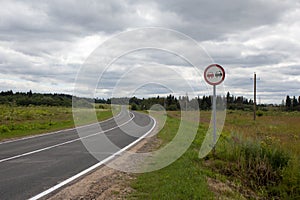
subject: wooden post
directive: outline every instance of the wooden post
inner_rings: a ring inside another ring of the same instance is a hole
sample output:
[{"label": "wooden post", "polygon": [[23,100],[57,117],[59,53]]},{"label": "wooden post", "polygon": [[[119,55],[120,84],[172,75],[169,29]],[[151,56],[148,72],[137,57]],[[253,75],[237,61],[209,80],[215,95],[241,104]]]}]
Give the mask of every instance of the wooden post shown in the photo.
[{"label": "wooden post", "polygon": [[256,119],[256,73],[254,73],[254,122]]}]

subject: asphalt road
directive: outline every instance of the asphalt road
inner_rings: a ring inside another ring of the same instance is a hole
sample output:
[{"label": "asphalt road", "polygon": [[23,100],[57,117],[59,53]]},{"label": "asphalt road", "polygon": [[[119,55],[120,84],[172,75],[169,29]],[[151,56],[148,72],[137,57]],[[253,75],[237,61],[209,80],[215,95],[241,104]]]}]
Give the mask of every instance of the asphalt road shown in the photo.
[{"label": "asphalt road", "polygon": [[[70,129],[35,137],[0,143],[0,199],[28,199],[52,187],[94,165],[107,158],[119,150],[125,147],[133,142],[143,135],[153,127],[155,122],[147,115],[135,112],[131,113],[123,109],[119,115],[112,119],[96,124],[80,127],[80,134],[78,134],[76,129]],[[109,145],[107,141],[102,139],[105,137],[110,143],[115,145]],[[102,131],[98,130],[100,125]],[[91,150],[93,151],[93,155],[90,154]],[[87,149],[85,145],[89,145]]]}]

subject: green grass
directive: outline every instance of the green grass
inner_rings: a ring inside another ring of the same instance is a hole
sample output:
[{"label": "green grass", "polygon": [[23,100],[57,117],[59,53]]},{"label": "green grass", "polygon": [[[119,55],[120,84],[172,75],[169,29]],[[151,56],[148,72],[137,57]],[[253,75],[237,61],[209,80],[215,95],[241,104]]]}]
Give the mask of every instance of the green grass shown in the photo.
[{"label": "green grass", "polygon": [[[228,110],[226,120],[222,135],[216,147],[216,155],[209,154],[205,159],[199,159],[198,155],[202,142],[210,121],[211,113],[208,111],[201,111],[201,116],[199,129],[196,137],[190,147],[182,157],[170,165],[160,170],[148,173],[140,174],[130,185],[136,190],[127,198],[131,199],[241,199],[241,194],[248,199],[254,199],[258,198],[267,199],[300,199],[300,147],[299,143],[300,133],[300,112],[262,111],[256,121],[253,121],[253,113],[245,111],[234,111]],[[167,122],[157,137],[162,141],[162,146],[166,144],[171,140],[177,132],[180,121],[180,112],[168,112]],[[206,176],[225,183],[229,182],[234,185],[233,189],[233,193],[226,191],[211,192],[207,184]]]},{"label": "green grass", "polygon": [[[136,191],[128,197],[131,199],[213,199],[213,193],[208,188],[206,181],[205,174],[201,167],[201,163],[198,158],[198,153],[203,137],[204,129],[200,128],[192,146],[177,160],[170,165],[160,170],[139,175],[135,181],[131,185]],[[158,135],[158,136],[162,141],[162,146],[169,142],[175,135],[180,122],[180,120],[169,116],[165,125]]]},{"label": "green grass", "polygon": [[[270,146],[256,140],[234,135],[227,137],[223,137],[220,139],[216,149],[216,157],[213,158],[210,166],[216,171],[227,176],[232,180],[238,177],[239,181],[241,181],[243,185],[248,187],[255,191],[257,191],[260,196],[267,198],[281,198],[294,197],[298,192],[287,190],[282,188],[283,180],[291,178],[284,174],[284,171],[291,170],[289,163],[292,159],[290,154],[283,150],[274,146]],[[294,170],[294,176],[299,172]]]},{"label": "green grass", "polygon": [[[282,149],[291,153],[292,154],[300,155],[300,122],[300,112],[292,112],[270,111],[259,111],[263,113],[262,117],[257,117],[256,121],[253,121],[253,113],[245,111],[238,111],[228,110],[227,112],[223,134],[233,134],[242,136],[246,138],[250,138],[254,139],[258,141],[264,141],[265,143],[275,145]],[[208,111],[201,111],[201,118],[200,122],[204,125],[207,126],[210,121],[211,113]]]},{"label": "green grass", "polygon": [[[262,115],[255,121],[252,120],[252,113],[241,111],[228,111],[226,121],[222,135],[217,145],[217,152],[215,157],[208,156],[209,168],[215,173],[225,175],[229,180],[238,181],[242,184],[244,188],[249,188],[255,192],[260,198],[273,199],[300,199],[300,167],[299,156],[300,148],[299,146],[300,126],[299,122],[300,118],[300,113],[298,112],[261,111]],[[202,117],[204,121],[211,113],[204,113]]]},{"label": "green grass", "polygon": [[[38,106],[34,106],[22,107],[24,106],[13,107],[4,105],[0,105],[0,141],[5,139],[16,138],[37,134],[45,133],[62,129],[74,127],[74,123],[72,111],[72,108],[68,107],[60,107]],[[96,109],[98,121],[101,121],[112,117],[112,113],[109,107],[105,105],[105,109]],[[85,124],[90,123],[89,119],[87,118],[84,123]]]}]

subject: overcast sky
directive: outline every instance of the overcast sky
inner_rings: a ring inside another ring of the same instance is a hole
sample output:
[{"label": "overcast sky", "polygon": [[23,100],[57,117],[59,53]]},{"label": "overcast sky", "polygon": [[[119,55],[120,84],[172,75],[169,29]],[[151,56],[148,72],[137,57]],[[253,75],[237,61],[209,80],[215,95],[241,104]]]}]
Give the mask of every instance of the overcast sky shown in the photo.
[{"label": "overcast sky", "polygon": [[[242,95],[252,99],[253,89],[253,83],[251,79],[256,71],[258,78],[258,98],[261,103],[281,103],[286,95],[295,96],[300,96],[300,2],[296,0],[209,0],[186,0],[142,1],[136,0],[120,1],[114,0],[88,1],[55,1],[21,1],[1,0],[0,5],[0,90],[27,91],[49,93],[66,93],[73,94],[77,74],[91,53],[104,42],[116,37],[122,32],[145,27],[157,27],[175,30],[193,39],[204,49],[214,62],[222,65],[226,72],[226,79],[224,83],[225,91],[229,91],[236,96]],[[188,43],[182,42],[182,38],[170,37],[170,41],[166,47],[166,51],[157,49],[142,49],[122,56],[104,70],[103,74],[93,74],[100,80],[96,90],[96,96],[106,98],[117,94],[121,96],[132,95],[142,96],[165,95],[169,92],[180,96],[191,90],[182,84],[182,80],[188,80],[197,95],[209,94],[209,88],[203,81],[202,76],[193,71],[193,67],[203,70],[206,66],[193,66],[186,60],[175,53],[168,50],[174,47],[189,52]],[[154,43],[165,42],[157,35],[147,34],[142,37]],[[89,87],[89,80],[87,76],[85,85]],[[86,95],[84,91],[77,91],[78,94]]]}]

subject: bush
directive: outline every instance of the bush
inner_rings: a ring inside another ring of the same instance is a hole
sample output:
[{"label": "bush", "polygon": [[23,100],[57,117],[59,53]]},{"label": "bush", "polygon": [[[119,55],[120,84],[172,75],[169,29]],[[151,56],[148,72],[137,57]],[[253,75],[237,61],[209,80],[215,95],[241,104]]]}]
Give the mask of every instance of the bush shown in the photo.
[{"label": "bush", "polygon": [[263,116],[264,113],[261,111],[259,111],[255,114],[259,117]]},{"label": "bush", "polygon": [[172,104],[173,105],[168,106],[167,109],[167,110],[172,111],[176,111],[177,110],[177,106]]},{"label": "bush", "polygon": [[93,107],[92,103],[85,99],[75,98],[73,100],[73,107],[78,108],[93,108],[94,106]]},{"label": "bush", "polygon": [[6,133],[12,131],[5,125],[0,125],[0,133]]},{"label": "bush", "polygon": [[100,104],[98,108],[101,109],[105,109],[105,106],[101,104]]},{"label": "bush", "polygon": [[138,110],[138,107],[134,102],[131,106],[131,110]]}]

